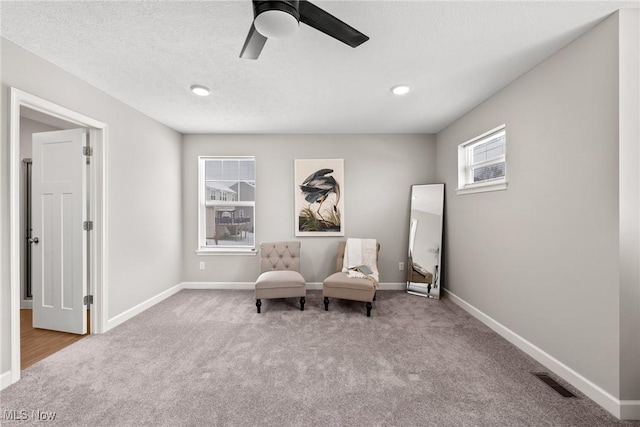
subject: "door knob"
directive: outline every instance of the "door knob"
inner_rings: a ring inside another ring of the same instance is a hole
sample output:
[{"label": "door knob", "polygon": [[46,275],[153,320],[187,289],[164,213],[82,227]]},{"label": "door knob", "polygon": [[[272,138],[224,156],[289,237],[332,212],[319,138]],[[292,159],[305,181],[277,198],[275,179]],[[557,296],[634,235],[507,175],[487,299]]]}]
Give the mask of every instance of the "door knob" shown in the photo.
[{"label": "door knob", "polygon": [[35,238],[30,238],[28,239],[29,243],[31,243],[38,244],[39,242],[39,238],[37,237],[33,237]]}]

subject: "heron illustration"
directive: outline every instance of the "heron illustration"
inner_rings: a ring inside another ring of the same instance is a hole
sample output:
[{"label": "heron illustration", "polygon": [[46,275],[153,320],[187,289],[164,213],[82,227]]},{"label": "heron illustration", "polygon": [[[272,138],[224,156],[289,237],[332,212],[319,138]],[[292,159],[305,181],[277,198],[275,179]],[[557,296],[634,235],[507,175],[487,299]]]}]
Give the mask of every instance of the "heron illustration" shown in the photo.
[{"label": "heron illustration", "polygon": [[338,213],[337,204],[340,198],[340,186],[333,176],[326,176],[335,170],[325,168],[315,172],[305,179],[299,187],[304,195],[306,201],[311,204],[314,203],[318,203],[317,215],[324,221],[325,221],[320,212],[323,203],[332,192],[336,195],[336,204],[333,206],[334,212]]}]

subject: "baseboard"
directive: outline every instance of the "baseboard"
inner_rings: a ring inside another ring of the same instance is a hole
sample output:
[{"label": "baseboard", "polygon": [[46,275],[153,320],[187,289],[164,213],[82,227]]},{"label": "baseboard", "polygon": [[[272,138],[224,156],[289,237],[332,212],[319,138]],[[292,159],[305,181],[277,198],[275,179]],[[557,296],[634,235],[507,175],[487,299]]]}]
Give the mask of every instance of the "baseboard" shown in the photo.
[{"label": "baseboard", "polygon": [[640,400],[621,400],[620,403],[620,419],[627,420],[640,420]]},{"label": "baseboard", "polygon": [[449,299],[530,356],[573,386],[619,419],[635,420],[640,419],[640,401],[621,401],[571,368],[487,315],[453,293],[445,289],[446,294]]},{"label": "baseboard", "polygon": [[[224,290],[253,290],[255,283],[253,282],[181,282],[182,289],[201,289]],[[379,283],[379,290],[406,290],[406,284],[404,283]],[[307,282],[306,284],[307,290],[322,290],[322,282]]]},{"label": "baseboard", "polygon": [[179,292],[182,288],[182,284],[178,284],[167,290],[155,296],[108,320],[107,321],[105,332],[125,322],[167,298]]},{"label": "baseboard", "polygon": [[400,283],[380,283],[379,286],[379,290],[402,290],[402,291],[406,290],[406,284],[407,283],[404,282]]},{"label": "baseboard", "polygon": [[32,309],[33,305],[33,301],[31,300],[26,300],[22,299],[20,303],[20,309]]},{"label": "baseboard", "polygon": [[7,387],[12,384],[12,373],[10,370],[1,374],[0,375],[0,390],[1,390]]},{"label": "baseboard", "polygon": [[182,289],[199,289],[222,290],[253,290],[256,282],[181,282]]}]

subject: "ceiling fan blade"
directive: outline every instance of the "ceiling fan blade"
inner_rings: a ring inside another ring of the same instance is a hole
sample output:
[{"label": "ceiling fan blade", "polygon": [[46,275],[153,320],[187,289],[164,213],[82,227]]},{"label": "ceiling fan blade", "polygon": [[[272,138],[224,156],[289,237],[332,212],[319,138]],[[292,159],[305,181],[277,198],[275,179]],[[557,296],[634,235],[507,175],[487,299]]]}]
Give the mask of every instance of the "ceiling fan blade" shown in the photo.
[{"label": "ceiling fan blade", "polygon": [[368,40],[370,38],[337,18],[320,8],[305,0],[300,0],[299,7],[300,21],[338,40],[352,47],[356,47]]},{"label": "ceiling fan blade", "polygon": [[254,60],[258,58],[268,38],[265,37],[256,30],[254,25],[252,24],[240,54],[240,58],[247,59],[254,59]]}]

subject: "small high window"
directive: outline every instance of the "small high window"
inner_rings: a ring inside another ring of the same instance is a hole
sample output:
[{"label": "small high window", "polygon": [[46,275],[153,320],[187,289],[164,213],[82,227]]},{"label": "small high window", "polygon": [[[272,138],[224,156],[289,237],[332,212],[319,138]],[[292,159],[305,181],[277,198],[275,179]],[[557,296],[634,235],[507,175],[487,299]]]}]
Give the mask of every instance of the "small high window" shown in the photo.
[{"label": "small high window", "polygon": [[459,179],[457,193],[461,194],[488,191],[505,190],[507,185],[506,176],[506,133],[505,124],[470,140],[459,145],[458,152]]}]

